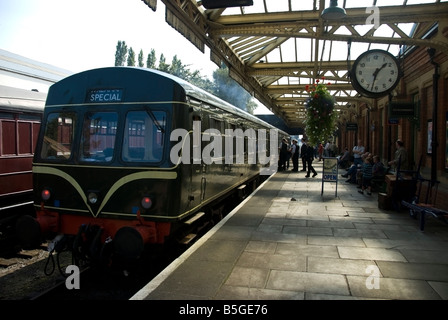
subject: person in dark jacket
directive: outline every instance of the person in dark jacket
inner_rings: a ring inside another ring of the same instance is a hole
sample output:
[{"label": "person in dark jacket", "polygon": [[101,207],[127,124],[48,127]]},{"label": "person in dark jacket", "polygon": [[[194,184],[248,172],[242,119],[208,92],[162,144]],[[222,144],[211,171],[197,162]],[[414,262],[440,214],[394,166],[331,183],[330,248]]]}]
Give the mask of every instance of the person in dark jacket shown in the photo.
[{"label": "person in dark jacket", "polygon": [[293,167],[292,171],[295,172],[299,171],[298,170],[298,163],[299,151],[299,147],[297,144],[297,140],[294,139],[293,142],[293,144],[291,148],[291,155]]},{"label": "person in dark jacket", "polygon": [[307,171],[306,168],[307,162],[306,158],[307,150],[308,147],[306,138],[302,138],[302,145],[300,150],[300,154],[302,161],[302,166],[303,166],[301,171]]},{"label": "person in dark jacket", "polygon": [[313,172],[313,179],[317,174],[317,173],[313,167],[312,163],[314,159],[314,149],[312,146],[308,146],[306,150],[306,157],[307,165],[308,169],[307,174],[305,177],[310,177],[310,173]]},{"label": "person in dark jacket", "polygon": [[350,165],[349,161],[350,155],[350,153],[347,147],[346,147],[344,152],[342,156],[338,159],[338,162],[339,168],[345,169],[349,167]]},{"label": "person in dark jacket", "polygon": [[279,171],[283,171],[286,170],[286,165],[288,150],[288,142],[286,138],[283,138],[282,141],[280,148],[280,152],[279,167]]}]

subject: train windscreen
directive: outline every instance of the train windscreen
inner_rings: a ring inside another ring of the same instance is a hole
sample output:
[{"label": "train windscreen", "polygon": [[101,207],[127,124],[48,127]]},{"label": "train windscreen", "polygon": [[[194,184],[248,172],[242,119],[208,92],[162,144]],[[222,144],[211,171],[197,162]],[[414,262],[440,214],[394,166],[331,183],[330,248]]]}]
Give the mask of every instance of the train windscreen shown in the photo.
[{"label": "train windscreen", "polygon": [[[106,111],[86,112],[79,121],[76,113],[64,112],[53,112],[48,115],[44,135],[44,141],[40,155],[41,159],[53,161],[71,161],[75,146],[78,150],[75,161],[82,163],[110,163],[117,157],[126,162],[159,163],[163,158],[163,154],[166,119],[166,112],[149,110],[130,111],[126,113],[124,124],[120,125],[118,112]],[[78,121],[82,122],[80,135],[75,133]],[[122,130],[123,141],[115,139]],[[74,142],[76,136],[80,136],[79,144]]]},{"label": "train windscreen", "polygon": [[80,160],[90,162],[110,162],[113,157],[115,146],[115,139],[117,132],[118,113],[112,112],[95,112],[93,113],[86,113],[84,117],[82,129],[82,134],[80,146]]},{"label": "train windscreen", "polygon": [[68,159],[71,157],[74,134],[74,130],[76,121],[76,114],[68,112],[55,112],[48,115],[45,130],[44,139],[40,155],[42,159],[46,159],[50,160],[57,159]]},{"label": "train windscreen", "polygon": [[159,111],[152,111],[148,109],[144,111],[132,111],[128,112],[126,117],[123,143],[122,150],[122,157],[124,161],[141,162],[158,162],[162,160],[163,152],[164,134],[166,122],[166,116],[165,112]]}]

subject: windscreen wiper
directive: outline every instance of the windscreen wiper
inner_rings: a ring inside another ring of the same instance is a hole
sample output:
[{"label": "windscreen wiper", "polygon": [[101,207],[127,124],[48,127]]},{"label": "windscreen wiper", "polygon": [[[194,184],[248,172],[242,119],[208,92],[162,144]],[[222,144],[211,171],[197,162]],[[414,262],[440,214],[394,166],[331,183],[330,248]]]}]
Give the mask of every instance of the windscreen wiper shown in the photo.
[{"label": "windscreen wiper", "polygon": [[156,118],[154,114],[150,108],[147,107],[149,106],[145,106],[145,109],[148,115],[150,116],[157,128],[157,129],[163,133],[164,133],[164,129],[160,124]]}]

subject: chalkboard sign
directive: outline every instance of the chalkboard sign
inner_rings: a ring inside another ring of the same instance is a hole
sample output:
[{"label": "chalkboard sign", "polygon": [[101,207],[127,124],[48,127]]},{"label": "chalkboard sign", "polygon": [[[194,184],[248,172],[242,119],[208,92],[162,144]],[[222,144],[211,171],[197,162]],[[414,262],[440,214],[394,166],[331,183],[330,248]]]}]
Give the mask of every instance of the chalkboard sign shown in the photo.
[{"label": "chalkboard sign", "polygon": [[336,182],[336,187],[335,196],[337,196],[337,192],[338,170],[338,160],[337,158],[329,157],[324,157],[323,160],[323,164],[322,185],[322,190],[321,194],[323,194],[324,187],[324,183],[327,182]]}]

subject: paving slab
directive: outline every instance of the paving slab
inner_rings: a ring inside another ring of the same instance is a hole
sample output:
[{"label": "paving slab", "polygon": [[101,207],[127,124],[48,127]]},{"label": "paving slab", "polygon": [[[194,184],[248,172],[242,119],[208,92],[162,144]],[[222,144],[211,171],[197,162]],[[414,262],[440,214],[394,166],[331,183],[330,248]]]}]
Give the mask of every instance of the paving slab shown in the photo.
[{"label": "paving slab", "polygon": [[344,179],[338,182],[336,195],[336,183],[325,182],[323,194],[321,177],[322,161],[314,164],[319,176],[313,179],[306,178],[303,172],[277,172],[239,206],[136,295],[134,300],[294,300],[448,300],[448,226],[429,220],[424,232],[419,231],[419,222],[411,218],[408,213],[379,209],[378,204],[378,194],[374,193],[370,196],[358,194],[356,185],[345,183]]}]

